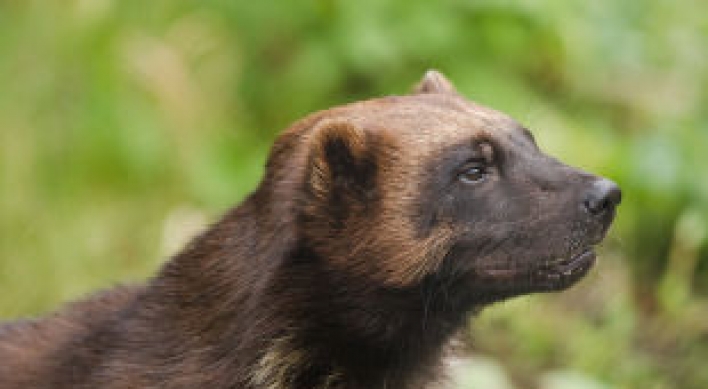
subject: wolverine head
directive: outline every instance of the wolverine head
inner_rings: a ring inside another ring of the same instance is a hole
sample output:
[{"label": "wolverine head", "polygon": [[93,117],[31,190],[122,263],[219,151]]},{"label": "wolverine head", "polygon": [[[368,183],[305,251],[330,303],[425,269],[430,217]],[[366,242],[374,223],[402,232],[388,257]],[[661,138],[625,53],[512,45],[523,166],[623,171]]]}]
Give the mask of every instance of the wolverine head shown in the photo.
[{"label": "wolverine head", "polygon": [[[506,115],[467,100],[438,72],[429,71],[411,95],[387,97],[356,103],[315,114],[286,132],[277,143],[269,164],[270,175],[300,182],[296,202],[299,241],[319,257],[333,270],[393,288],[410,286],[432,276],[451,277],[465,285],[471,296],[483,296],[491,301],[526,293],[565,289],[583,277],[593,265],[595,258],[594,248],[604,237],[612,221],[621,196],[619,188],[611,181],[563,164],[540,150],[529,130]],[[285,156],[299,155],[299,163],[288,162]]]}]

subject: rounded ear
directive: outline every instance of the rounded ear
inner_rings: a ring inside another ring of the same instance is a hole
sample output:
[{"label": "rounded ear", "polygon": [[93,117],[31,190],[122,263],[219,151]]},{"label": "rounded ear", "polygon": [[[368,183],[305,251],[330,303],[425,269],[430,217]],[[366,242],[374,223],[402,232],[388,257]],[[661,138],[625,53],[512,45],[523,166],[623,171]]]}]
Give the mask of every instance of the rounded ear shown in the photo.
[{"label": "rounded ear", "polygon": [[373,153],[368,147],[366,133],[348,122],[326,122],[319,125],[314,131],[310,149],[309,170],[308,178],[310,189],[317,198],[324,199],[365,196],[374,185],[376,169]]},{"label": "rounded ear", "polygon": [[454,86],[443,74],[436,70],[428,70],[424,75],[421,81],[418,83],[414,89],[414,94],[435,93],[459,94]]}]

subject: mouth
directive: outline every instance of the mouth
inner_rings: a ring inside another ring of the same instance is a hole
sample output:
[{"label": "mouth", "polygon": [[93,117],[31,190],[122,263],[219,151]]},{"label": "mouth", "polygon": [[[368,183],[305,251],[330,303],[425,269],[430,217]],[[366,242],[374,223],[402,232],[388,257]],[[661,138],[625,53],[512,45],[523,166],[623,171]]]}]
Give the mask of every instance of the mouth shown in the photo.
[{"label": "mouth", "polygon": [[551,261],[547,261],[533,272],[534,277],[538,283],[543,285],[547,290],[560,290],[565,289],[579,280],[586,275],[595,262],[596,254],[592,248],[588,248],[583,251],[566,259]]},{"label": "mouth", "polygon": [[583,278],[594,265],[596,258],[593,246],[588,246],[583,249],[561,258],[546,261],[538,260],[526,266],[489,268],[479,269],[475,274],[475,284],[486,293],[487,298],[493,301],[524,294],[540,292],[555,292],[567,289]]}]

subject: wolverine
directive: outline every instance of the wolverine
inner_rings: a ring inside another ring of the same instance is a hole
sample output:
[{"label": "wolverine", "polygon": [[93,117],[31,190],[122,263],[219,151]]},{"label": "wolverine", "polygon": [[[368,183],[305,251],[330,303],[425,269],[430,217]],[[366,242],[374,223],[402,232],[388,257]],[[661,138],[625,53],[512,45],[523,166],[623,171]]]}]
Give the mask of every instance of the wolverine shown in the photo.
[{"label": "wolverine", "polygon": [[315,113],[294,124],[276,139],[266,164],[264,178],[252,194],[165,264],[156,276],[143,285],[118,287],[71,304],[47,317],[0,325],[0,389],[425,389],[438,384],[446,349],[471,316],[490,304],[519,295],[565,290],[584,277],[595,263],[595,246],[605,237],[622,195],[614,182],[566,165],[540,151],[530,131],[506,115],[464,99],[441,73],[429,70],[410,95],[385,97],[351,104]]}]

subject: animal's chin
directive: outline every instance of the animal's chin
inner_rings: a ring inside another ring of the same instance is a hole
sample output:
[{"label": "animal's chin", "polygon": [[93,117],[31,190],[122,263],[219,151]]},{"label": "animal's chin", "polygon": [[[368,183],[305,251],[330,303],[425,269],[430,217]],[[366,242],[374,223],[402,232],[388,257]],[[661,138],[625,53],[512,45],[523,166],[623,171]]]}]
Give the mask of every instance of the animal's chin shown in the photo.
[{"label": "animal's chin", "polygon": [[574,284],[584,277],[595,263],[596,255],[592,247],[589,247],[565,258],[536,261],[529,265],[514,268],[498,269],[485,269],[477,274],[477,281],[487,285],[482,288],[495,295],[506,297],[528,293],[558,291],[566,289]]},{"label": "animal's chin", "polygon": [[578,281],[585,276],[595,263],[596,255],[593,248],[588,248],[564,260],[548,261],[532,271],[531,283],[542,291],[547,290],[549,291],[566,289]]}]

